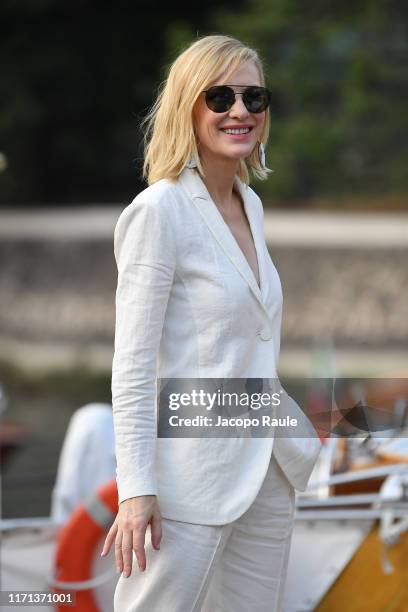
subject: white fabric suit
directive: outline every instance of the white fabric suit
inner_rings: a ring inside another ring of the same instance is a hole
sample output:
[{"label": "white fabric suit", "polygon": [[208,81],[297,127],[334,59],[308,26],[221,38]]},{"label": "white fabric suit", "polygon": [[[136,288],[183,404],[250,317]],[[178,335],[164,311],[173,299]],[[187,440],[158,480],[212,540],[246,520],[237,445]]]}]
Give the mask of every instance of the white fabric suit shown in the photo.
[{"label": "white fabric suit", "polygon": [[[205,525],[223,525],[237,519],[248,509],[260,490],[270,463],[272,450],[288,480],[297,489],[304,490],[321,446],[312,426],[309,438],[157,438],[156,427],[157,378],[261,378],[269,380],[271,392],[275,389],[279,353],[282,310],[282,291],[279,277],[265,244],[263,229],[263,209],[260,197],[236,175],[235,184],[242,197],[255,244],[260,274],[260,289],[246,259],[196,170],[185,168],[175,183],[162,179],[142,191],[121,213],[115,228],[114,248],[118,271],[116,306],[115,350],[112,367],[112,396],[116,449],[119,502],[129,497],[151,494],[157,494],[162,517],[174,520]],[[277,411],[301,412],[295,401],[287,395]]]}]

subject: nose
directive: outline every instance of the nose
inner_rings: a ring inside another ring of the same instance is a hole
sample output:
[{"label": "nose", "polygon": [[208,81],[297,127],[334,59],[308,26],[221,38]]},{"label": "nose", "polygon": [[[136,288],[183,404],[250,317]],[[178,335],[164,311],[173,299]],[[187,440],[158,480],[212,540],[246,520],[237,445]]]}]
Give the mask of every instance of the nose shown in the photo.
[{"label": "nose", "polygon": [[241,93],[237,93],[235,96],[235,102],[231,108],[230,111],[230,116],[235,117],[245,117],[249,115],[249,112],[246,107],[243,101]]}]

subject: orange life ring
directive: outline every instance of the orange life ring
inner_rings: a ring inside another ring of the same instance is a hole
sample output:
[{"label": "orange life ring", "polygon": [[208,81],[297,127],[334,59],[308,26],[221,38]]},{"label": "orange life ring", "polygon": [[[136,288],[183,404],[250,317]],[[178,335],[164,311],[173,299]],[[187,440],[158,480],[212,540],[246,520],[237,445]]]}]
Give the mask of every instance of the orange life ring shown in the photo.
[{"label": "orange life ring", "polygon": [[[83,582],[92,578],[91,573],[95,548],[101,537],[110,527],[114,521],[118,510],[118,496],[116,479],[114,479],[101,487],[73,512],[68,522],[62,528],[58,535],[56,551],[54,556],[55,578],[59,583]],[[92,589],[76,590],[76,599],[75,612],[99,612]],[[59,612],[66,612],[67,605],[57,604],[55,609]],[[64,593],[63,588],[53,587],[54,593]],[[68,590],[73,590],[67,585]]]}]

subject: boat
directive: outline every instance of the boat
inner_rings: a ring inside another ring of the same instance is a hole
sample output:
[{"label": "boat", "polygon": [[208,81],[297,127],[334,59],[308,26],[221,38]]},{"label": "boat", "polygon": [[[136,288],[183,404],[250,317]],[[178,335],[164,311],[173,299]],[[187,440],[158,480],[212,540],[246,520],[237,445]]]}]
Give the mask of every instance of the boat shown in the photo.
[{"label": "boat", "polygon": [[[296,509],[283,608],[284,612],[343,612],[349,610],[365,612],[394,612],[408,610],[408,462],[408,429],[406,425],[406,404],[401,405],[401,392],[392,405],[393,427],[374,435],[362,431],[360,436],[331,435],[323,438],[322,449],[306,491],[296,494]],[[112,612],[114,591],[118,578],[116,571],[113,546],[106,557],[99,557],[108,531],[113,522],[117,505],[116,482],[112,480],[101,487],[76,508],[67,521],[59,521],[51,517],[4,519],[0,521],[1,538],[2,542],[0,576],[3,591],[37,591],[58,596],[70,593],[76,598],[75,609],[79,612]],[[48,606],[36,606],[36,610],[67,609],[56,600]],[[81,560],[79,573],[72,569],[76,558]],[[15,605],[11,609],[25,611],[28,605]],[[83,546],[87,546],[85,558]]]}]

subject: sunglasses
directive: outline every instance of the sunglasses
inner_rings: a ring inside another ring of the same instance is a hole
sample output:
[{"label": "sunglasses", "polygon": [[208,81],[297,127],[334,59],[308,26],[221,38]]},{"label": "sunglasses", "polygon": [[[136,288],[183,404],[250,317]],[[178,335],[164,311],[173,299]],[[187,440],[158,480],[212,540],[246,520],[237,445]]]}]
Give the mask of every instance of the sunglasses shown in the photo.
[{"label": "sunglasses", "polygon": [[214,112],[219,113],[223,113],[229,110],[235,104],[235,96],[239,93],[242,95],[242,99],[247,110],[251,113],[261,113],[269,106],[271,99],[271,92],[266,88],[258,86],[248,86],[234,85],[234,87],[245,87],[243,92],[235,92],[231,86],[223,85],[210,87],[208,90],[202,90],[205,95],[205,100],[208,108]]}]

